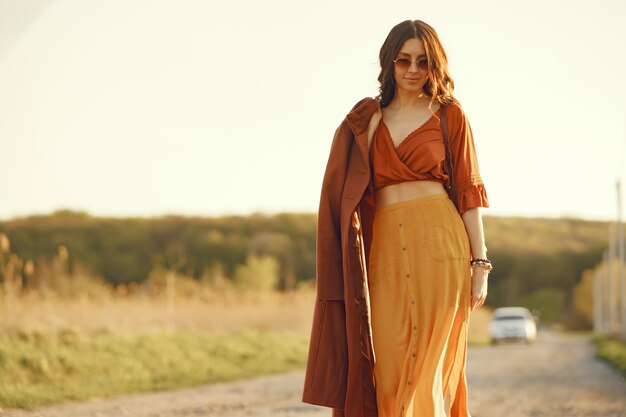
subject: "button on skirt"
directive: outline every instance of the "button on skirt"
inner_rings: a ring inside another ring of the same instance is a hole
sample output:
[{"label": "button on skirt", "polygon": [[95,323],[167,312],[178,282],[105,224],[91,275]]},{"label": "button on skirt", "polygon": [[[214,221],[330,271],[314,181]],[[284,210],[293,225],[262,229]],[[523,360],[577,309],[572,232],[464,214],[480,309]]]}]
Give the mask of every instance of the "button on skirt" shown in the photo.
[{"label": "button on skirt", "polygon": [[447,194],[436,194],[384,206],[376,210],[373,221],[372,239],[368,261],[368,283],[370,291],[371,317],[374,357],[374,374],[379,417],[469,417],[466,376],[467,329],[470,312],[471,282],[471,254],[469,240],[462,218]]}]

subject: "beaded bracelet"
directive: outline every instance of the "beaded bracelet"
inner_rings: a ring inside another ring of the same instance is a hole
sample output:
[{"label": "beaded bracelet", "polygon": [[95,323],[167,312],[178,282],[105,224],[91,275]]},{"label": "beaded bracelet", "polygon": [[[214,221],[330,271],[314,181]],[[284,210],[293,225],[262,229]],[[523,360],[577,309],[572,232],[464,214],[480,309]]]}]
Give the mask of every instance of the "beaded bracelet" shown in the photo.
[{"label": "beaded bracelet", "polygon": [[484,268],[488,270],[489,271],[493,270],[493,268],[490,260],[489,259],[479,258],[475,258],[470,261],[472,268],[476,266]]},{"label": "beaded bracelet", "polygon": [[491,264],[491,261],[489,259],[483,258],[473,258],[475,259],[471,259],[470,263],[475,263],[479,262],[483,261],[482,262]]},{"label": "beaded bracelet", "polygon": [[476,264],[472,265],[472,268],[479,267],[486,269],[489,271],[492,271],[493,269],[492,265],[480,263],[474,263]]}]

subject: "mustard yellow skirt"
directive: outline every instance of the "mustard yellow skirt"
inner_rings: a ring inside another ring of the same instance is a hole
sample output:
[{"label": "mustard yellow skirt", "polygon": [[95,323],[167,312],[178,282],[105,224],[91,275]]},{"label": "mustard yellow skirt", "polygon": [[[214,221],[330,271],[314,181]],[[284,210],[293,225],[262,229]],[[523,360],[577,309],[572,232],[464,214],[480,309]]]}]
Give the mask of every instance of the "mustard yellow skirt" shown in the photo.
[{"label": "mustard yellow skirt", "polygon": [[469,240],[463,221],[448,194],[437,194],[384,206],[376,210],[374,215],[371,247],[368,262],[372,331],[375,363],[374,370],[379,417],[469,417],[466,376],[467,327],[470,313],[471,275],[470,261],[471,255]]}]

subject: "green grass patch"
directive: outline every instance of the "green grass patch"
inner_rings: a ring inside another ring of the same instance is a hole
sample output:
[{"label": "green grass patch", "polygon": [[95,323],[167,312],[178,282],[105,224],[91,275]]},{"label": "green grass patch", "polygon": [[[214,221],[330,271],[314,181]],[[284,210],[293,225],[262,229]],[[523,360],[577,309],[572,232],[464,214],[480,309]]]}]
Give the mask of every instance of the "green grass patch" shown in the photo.
[{"label": "green grass patch", "polygon": [[619,372],[623,379],[626,380],[626,342],[614,336],[604,335],[594,335],[590,338],[596,347],[596,356],[606,361]]},{"label": "green grass patch", "polygon": [[237,379],[304,368],[309,339],[291,332],[265,332],[245,330],[223,335],[196,334],[185,332],[155,332],[126,337],[105,332],[91,335],[70,331],[51,334],[39,333],[0,335],[0,406],[5,407],[30,409],[42,405],[94,398],[101,398],[130,393],[165,390]]}]

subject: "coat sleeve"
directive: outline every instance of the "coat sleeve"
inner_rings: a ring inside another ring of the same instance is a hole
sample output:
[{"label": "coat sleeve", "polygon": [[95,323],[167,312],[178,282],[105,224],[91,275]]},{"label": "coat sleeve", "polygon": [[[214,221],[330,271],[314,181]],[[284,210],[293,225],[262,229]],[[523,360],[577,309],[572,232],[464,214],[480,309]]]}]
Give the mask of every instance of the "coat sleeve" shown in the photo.
[{"label": "coat sleeve", "polygon": [[485,187],[479,171],[478,159],[476,153],[476,149],[472,131],[469,121],[462,108],[458,105],[453,105],[450,109],[450,120],[449,127],[451,152],[453,161],[454,177],[457,192],[459,208],[459,213],[462,214],[470,208],[481,207],[489,207],[489,203]]},{"label": "coat sleeve", "polygon": [[331,147],[330,154],[323,179],[318,212],[316,239],[316,280],[317,298],[343,300],[344,285],[343,284],[343,277],[340,216],[341,212],[341,199],[347,170],[351,131],[345,120],[336,130]]},{"label": "coat sleeve", "polygon": [[347,167],[347,161],[352,141],[352,132],[346,119],[335,131],[321,189],[317,226],[316,255],[316,295],[302,401],[307,403],[329,407],[344,408],[347,387],[348,363],[348,350],[346,330],[340,214],[341,202]]}]

